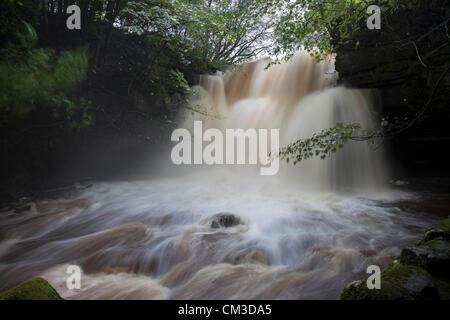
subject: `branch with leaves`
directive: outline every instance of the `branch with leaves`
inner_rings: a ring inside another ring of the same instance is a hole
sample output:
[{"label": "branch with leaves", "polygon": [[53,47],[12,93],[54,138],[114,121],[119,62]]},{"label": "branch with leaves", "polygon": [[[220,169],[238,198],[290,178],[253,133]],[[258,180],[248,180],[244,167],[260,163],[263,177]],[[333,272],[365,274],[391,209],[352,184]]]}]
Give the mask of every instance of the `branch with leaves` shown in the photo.
[{"label": "branch with leaves", "polygon": [[440,76],[433,87],[429,98],[422,108],[412,119],[405,118],[401,120],[395,118],[392,122],[386,117],[381,120],[380,129],[372,130],[362,128],[360,124],[355,123],[345,125],[341,123],[336,124],[334,127],[326,129],[314,134],[310,138],[298,140],[281,149],[278,155],[281,159],[287,162],[293,162],[294,165],[302,161],[315,156],[324,159],[334,153],[343,148],[345,144],[350,141],[369,141],[374,145],[376,139],[383,139],[397,135],[405,131],[421,120],[432,103],[435,97],[436,92],[443,79],[450,69],[448,67]]}]

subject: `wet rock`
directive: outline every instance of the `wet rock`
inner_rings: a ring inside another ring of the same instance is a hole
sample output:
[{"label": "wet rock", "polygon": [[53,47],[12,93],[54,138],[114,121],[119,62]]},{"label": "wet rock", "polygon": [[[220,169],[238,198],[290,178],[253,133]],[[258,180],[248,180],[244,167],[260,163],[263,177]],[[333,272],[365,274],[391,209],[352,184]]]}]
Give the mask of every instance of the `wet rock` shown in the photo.
[{"label": "wet rock", "polygon": [[444,275],[450,271],[450,242],[437,239],[423,243],[419,246],[406,248],[402,250],[400,260],[402,264],[419,266],[425,269],[433,275]]},{"label": "wet rock", "polygon": [[449,276],[450,268],[450,242],[436,239],[436,240],[429,241],[424,244],[420,246],[426,253],[420,257],[422,258],[424,268],[434,275],[445,275]]},{"label": "wet rock", "polygon": [[405,265],[420,266],[422,266],[422,260],[420,256],[421,254],[421,250],[420,250],[416,247],[410,247],[402,249],[400,257],[400,262]]},{"label": "wet rock", "polygon": [[450,219],[446,219],[431,227],[428,228],[423,238],[418,242],[416,246],[403,249],[401,253],[400,260],[401,264],[419,266],[425,269],[433,275],[446,275],[450,269]]},{"label": "wet rock", "polygon": [[449,239],[450,223],[450,219],[446,219],[435,225],[427,229],[423,238],[414,246],[405,248],[401,251],[401,255],[382,271],[381,276],[381,290],[369,290],[363,280],[350,283],[341,293],[341,299],[352,300],[364,299],[368,300],[381,299],[387,299],[391,300],[402,299],[449,299],[450,295],[450,243]]},{"label": "wet rock", "polygon": [[434,225],[428,229],[427,230],[423,238],[418,242],[418,246],[428,241],[439,239],[438,240],[450,241],[450,218],[446,218],[448,219],[443,220],[435,225]]},{"label": "wet rock", "polygon": [[[448,164],[446,157],[430,157],[430,154],[439,154],[448,140],[448,122],[450,110],[447,106],[450,99],[450,73],[445,71],[450,49],[448,35],[444,29],[438,32],[435,28],[449,16],[448,6],[443,6],[441,1],[418,0],[416,1],[399,1],[398,10],[383,12],[382,20],[389,21],[389,29],[396,32],[385,32],[385,30],[371,30],[366,27],[366,19],[360,19],[360,28],[353,28],[344,40],[338,36],[339,32],[331,31],[336,54],[335,67],[339,75],[339,82],[351,87],[369,89],[376,89],[376,95],[383,106],[383,114],[389,116],[389,123],[395,122],[396,127],[410,121],[414,114],[411,110],[420,110],[434,93],[441,98],[433,103],[433,109],[414,130],[409,130],[391,141],[392,153],[404,161],[415,172],[432,167],[446,169]],[[435,74],[443,74],[438,88],[424,88],[423,84],[427,82],[430,65],[436,68]],[[424,68],[418,56],[427,51]],[[405,186],[404,181],[394,181],[395,184]],[[405,39],[399,51],[400,39]],[[411,39],[421,41],[412,43]]]},{"label": "wet rock", "polygon": [[23,283],[11,289],[0,294],[0,300],[62,300],[62,299],[55,289],[45,280],[41,278],[36,278],[29,281]]},{"label": "wet rock", "polygon": [[[439,298],[437,289],[431,276],[427,271],[419,267],[402,265],[398,260],[394,260],[394,262],[382,271],[382,281],[385,280],[385,288],[387,283],[388,284],[387,288],[393,293],[400,293],[396,298],[403,299],[437,299]],[[391,298],[392,294],[387,296]]]},{"label": "wet rock", "polygon": [[214,215],[206,220],[205,225],[209,227],[210,228],[216,229],[221,228],[227,228],[235,226],[241,224],[241,221],[239,217],[231,213],[219,213]]},{"label": "wet rock", "polygon": [[357,280],[348,284],[341,293],[340,299],[343,300],[383,300],[387,298],[381,291],[377,290],[370,290],[368,289],[364,280]]},{"label": "wet rock", "polygon": [[381,288],[369,290],[365,280],[359,280],[351,283],[341,292],[341,300],[405,300],[428,299],[438,299],[440,298],[438,289],[431,275],[426,271],[419,267],[402,265],[397,259],[381,272]]}]

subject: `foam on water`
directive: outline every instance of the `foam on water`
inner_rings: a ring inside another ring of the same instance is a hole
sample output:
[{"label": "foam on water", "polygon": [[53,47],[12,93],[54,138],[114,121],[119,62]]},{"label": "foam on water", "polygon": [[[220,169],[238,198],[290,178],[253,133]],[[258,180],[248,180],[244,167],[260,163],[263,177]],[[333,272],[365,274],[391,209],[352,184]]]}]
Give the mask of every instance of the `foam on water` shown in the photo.
[{"label": "foam on water", "polygon": [[[378,200],[332,193],[318,194],[302,193],[295,189],[280,189],[276,186],[262,186],[249,192],[247,179],[224,174],[216,179],[209,175],[152,181],[96,184],[91,190],[78,195],[84,200],[53,201],[40,206],[39,211],[15,218],[1,221],[0,226],[4,241],[0,243],[0,291],[31,277],[42,275],[59,289],[63,297],[76,299],[89,298],[244,298],[336,298],[344,283],[361,276],[368,264],[384,264],[405,245],[414,241],[427,224],[422,217],[403,212],[397,208],[381,207]],[[217,212],[231,212],[240,217],[244,224],[226,229],[211,229],[203,222]],[[84,272],[83,290],[75,293],[65,287],[64,275],[66,264],[79,264]],[[262,259],[234,264],[235,258],[251,251],[257,251],[266,256],[268,261]]]},{"label": "foam on water", "polygon": [[[365,143],[351,142],[336,154],[325,160],[311,159],[296,166],[284,164],[276,177],[262,177],[254,167],[190,167],[177,171],[178,175],[156,180],[144,181],[99,183],[70,199],[34,203],[28,213],[6,215],[0,221],[0,291],[36,276],[42,276],[55,286],[65,299],[164,299],[168,298],[223,299],[262,299],[285,298],[289,299],[336,298],[347,283],[365,275],[365,268],[371,264],[385,265],[401,248],[414,242],[431,220],[405,211],[388,204],[394,200],[414,196],[394,191],[387,187],[389,172],[383,148],[375,150]],[[282,146],[339,123],[359,122],[364,128],[376,128],[377,121],[370,95],[361,91],[335,87],[331,78],[332,64],[325,62],[316,65],[307,55],[299,53],[291,62],[264,70],[267,60],[245,65],[227,74],[203,77],[198,103],[213,107],[209,116],[185,117],[184,124],[189,128],[195,118],[203,120],[206,128],[267,128],[280,128]],[[205,223],[213,214],[228,212],[239,217],[242,223],[234,227],[214,229]],[[66,289],[66,271],[68,264],[80,265],[83,271],[82,288],[76,291]]]}]

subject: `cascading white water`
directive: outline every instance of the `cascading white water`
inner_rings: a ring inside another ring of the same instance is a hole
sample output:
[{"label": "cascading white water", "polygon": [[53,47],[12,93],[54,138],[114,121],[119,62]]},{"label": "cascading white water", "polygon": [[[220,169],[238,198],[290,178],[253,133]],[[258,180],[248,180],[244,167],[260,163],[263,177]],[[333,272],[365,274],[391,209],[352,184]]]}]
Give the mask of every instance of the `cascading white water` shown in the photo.
[{"label": "cascading white water", "polygon": [[[377,109],[373,103],[369,92],[341,87],[334,87],[335,80],[333,61],[315,62],[308,54],[300,52],[288,62],[266,69],[268,61],[264,59],[254,63],[243,65],[224,75],[202,76],[199,98],[193,102],[194,106],[203,106],[203,112],[192,117],[187,117],[183,127],[192,128],[193,120],[202,120],[205,128],[217,128],[225,132],[225,129],[280,129],[282,147],[301,138],[308,138],[324,129],[330,128],[339,123],[348,124],[359,123],[363,129],[375,130],[378,128]],[[382,190],[388,180],[388,168],[384,158],[384,152],[381,148],[376,150],[368,143],[351,141],[345,145],[344,149],[324,160],[312,159],[304,161],[296,166],[285,165],[279,177],[286,181],[295,180],[298,187],[306,191],[326,191],[331,190],[340,191],[349,190],[361,192],[374,192]]]},{"label": "cascading white water", "polygon": [[[414,242],[432,219],[398,209],[391,200],[408,195],[395,193],[383,187],[387,174],[381,150],[374,151],[367,144],[353,142],[327,160],[311,159],[294,167],[285,165],[276,177],[261,177],[256,170],[232,167],[202,168],[187,167],[178,175],[146,181],[97,183],[91,188],[78,193],[73,198],[31,203],[29,211],[19,214],[11,212],[0,213],[0,292],[32,277],[41,276],[48,280],[64,298],[73,299],[229,299],[270,299],[275,298],[298,299],[335,299],[348,282],[363,277],[368,264],[384,266],[402,247]],[[327,63],[316,64],[307,55],[299,54],[290,62],[264,70],[265,61],[245,65],[222,76],[203,76],[199,103],[208,107],[205,128],[280,128],[282,145],[338,123],[357,122],[368,129],[376,124],[370,100],[363,91],[333,87],[332,65]],[[230,212],[239,217],[242,224],[228,228],[212,228],[207,222],[210,217],[221,212]],[[66,287],[67,265],[79,265],[82,269],[81,290],[71,290]],[[184,125],[189,126],[193,119],[187,118]]]}]

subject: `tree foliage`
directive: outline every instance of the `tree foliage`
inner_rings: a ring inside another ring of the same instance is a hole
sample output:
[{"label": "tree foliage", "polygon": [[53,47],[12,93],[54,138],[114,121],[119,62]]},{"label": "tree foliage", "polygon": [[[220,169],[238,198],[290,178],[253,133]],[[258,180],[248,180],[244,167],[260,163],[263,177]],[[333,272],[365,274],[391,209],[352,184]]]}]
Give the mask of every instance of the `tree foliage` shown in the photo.
[{"label": "tree foliage", "polygon": [[183,0],[161,1],[147,0],[128,3],[122,13],[123,20],[122,25],[129,32],[140,35],[155,36],[172,41],[180,53],[180,57],[186,64],[193,60],[200,60],[210,65],[213,69],[222,70],[232,65],[253,59],[261,53],[269,49],[268,44],[271,34],[269,30],[273,23],[268,11],[269,7],[265,1],[259,0],[225,0],[191,1]]},{"label": "tree foliage", "polygon": [[7,47],[0,50],[0,113],[3,117],[24,118],[37,108],[41,112],[48,112],[55,120],[60,119],[66,120],[69,126],[76,127],[89,124],[93,121],[92,114],[88,113],[86,101],[75,96],[79,84],[86,78],[87,60],[87,54],[85,49],[81,49],[57,53],[54,49],[44,48],[34,48],[37,41],[37,34],[32,26],[24,22],[22,28],[23,32],[16,31],[17,44],[11,44]]},{"label": "tree foliage", "polygon": [[367,10],[370,5],[375,4],[381,5],[382,12],[392,12],[398,9],[398,0],[369,1],[361,0],[298,0],[296,1],[284,0],[275,1],[280,18],[274,31],[276,40],[273,52],[276,57],[280,55],[287,59],[300,49],[305,49],[318,61],[322,60],[334,51],[332,40],[334,38],[344,42],[351,38],[352,32],[357,32],[363,25],[365,28],[365,22],[368,16]]},{"label": "tree foliage", "polygon": [[292,162],[294,165],[304,160],[306,160],[312,157],[318,157],[324,159],[333,153],[344,147],[344,144],[357,136],[366,135],[371,135],[370,131],[362,129],[358,123],[345,125],[341,123],[337,123],[334,127],[326,129],[314,134],[310,137],[305,139],[300,139],[279,150],[279,155],[274,155],[279,157],[287,162]]},{"label": "tree foliage", "polygon": [[[79,127],[72,119],[78,118],[80,125],[92,124],[96,112],[117,128],[122,127],[116,123],[129,112],[103,105],[103,101],[95,100],[98,92],[105,92],[128,98],[129,102],[123,107],[131,112],[152,118],[155,113],[160,114],[163,121],[173,112],[171,106],[183,103],[196,75],[225,69],[232,65],[253,59],[268,49],[271,23],[268,7],[263,0],[146,0],[142,1],[128,0],[20,0],[8,0],[1,3],[0,37],[2,41],[1,48],[0,79],[1,83],[0,112],[18,119],[32,116],[33,112],[47,110],[52,119],[66,119],[69,127]],[[66,30],[67,7],[74,4],[81,8],[81,30]]]},{"label": "tree foliage", "polygon": [[[91,124],[95,118],[103,117],[110,127],[122,129],[128,114],[139,114],[146,120],[160,116],[166,123],[184,101],[198,74],[210,73],[269,54],[288,59],[299,49],[305,49],[319,61],[333,52],[336,38],[342,43],[351,38],[353,33],[365,25],[368,5],[379,4],[384,13],[396,11],[404,0],[381,0],[374,3],[362,0],[112,0],[10,0],[1,2],[0,27],[1,49],[0,78],[0,112],[19,118],[29,117],[38,111],[47,110],[52,118],[65,119],[70,128]],[[284,152],[298,161],[313,155],[323,156],[332,152],[350,138],[354,139],[361,127],[338,125],[288,147]],[[65,26],[67,5],[77,4],[81,9],[82,29],[69,31]],[[127,100],[116,108],[106,104],[99,97],[103,94]]]}]

